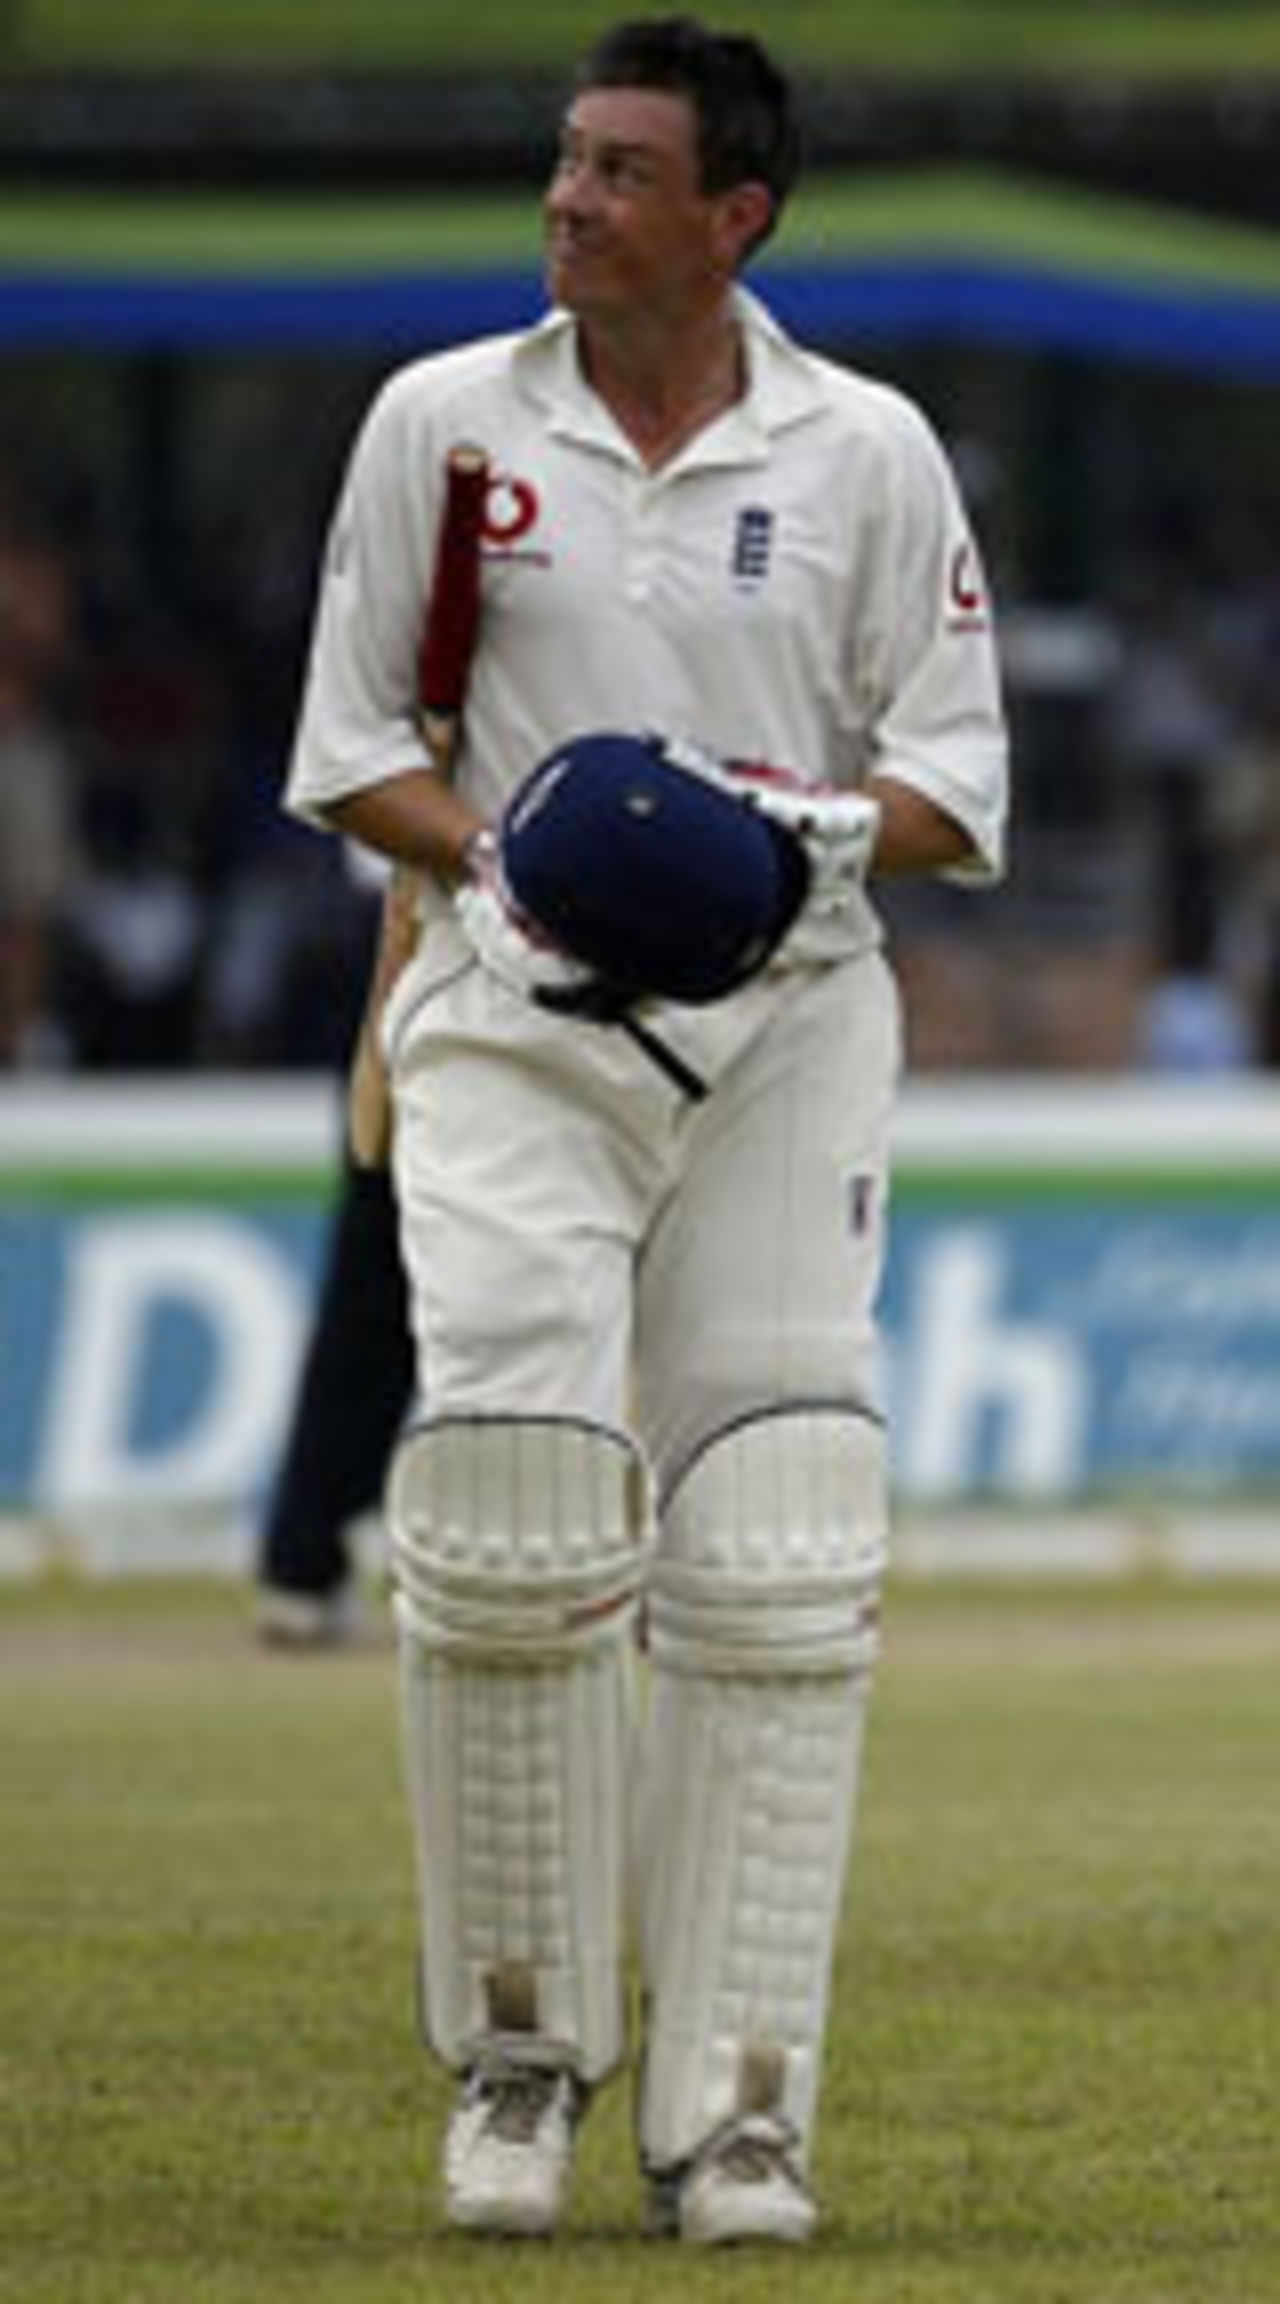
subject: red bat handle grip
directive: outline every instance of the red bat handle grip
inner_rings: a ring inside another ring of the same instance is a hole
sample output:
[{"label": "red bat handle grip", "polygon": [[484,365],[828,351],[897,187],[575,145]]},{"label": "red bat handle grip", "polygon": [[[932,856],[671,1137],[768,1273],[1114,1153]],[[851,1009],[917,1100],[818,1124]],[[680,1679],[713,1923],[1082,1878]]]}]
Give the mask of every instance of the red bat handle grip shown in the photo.
[{"label": "red bat handle grip", "polygon": [[444,501],[438,534],[434,573],[419,658],[419,697],[424,711],[434,717],[447,717],[461,712],[479,625],[481,544],[489,471],[487,455],[479,448],[459,444],[450,453],[446,464]]}]

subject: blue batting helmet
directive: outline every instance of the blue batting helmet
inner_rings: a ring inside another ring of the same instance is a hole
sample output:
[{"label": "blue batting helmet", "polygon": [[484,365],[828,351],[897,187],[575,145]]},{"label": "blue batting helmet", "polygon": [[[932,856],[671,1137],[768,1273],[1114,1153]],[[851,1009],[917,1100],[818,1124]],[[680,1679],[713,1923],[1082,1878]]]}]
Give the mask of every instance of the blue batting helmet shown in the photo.
[{"label": "blue batting helmet", "polygon": [[806,890],[808,870],[799,841],[732,794],[670,758],[661,737],[606,731],[571,738],[542,761],[516,790],[505,812],[500,835],[502,863],[511,897],[525,915],[615,993],[626,998],[661,997],[693,1005],[716,1001],[762,969],[795,917]]}]

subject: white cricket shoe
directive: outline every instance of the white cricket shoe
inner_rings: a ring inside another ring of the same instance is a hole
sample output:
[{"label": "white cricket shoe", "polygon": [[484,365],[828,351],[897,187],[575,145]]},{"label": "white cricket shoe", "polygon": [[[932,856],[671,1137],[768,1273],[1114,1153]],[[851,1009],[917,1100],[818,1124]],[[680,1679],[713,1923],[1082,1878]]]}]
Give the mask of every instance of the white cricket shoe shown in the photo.
[{"label": "white cricket shoe", "polygon": [[258,1591],[255,1608],[255,1627],[258,1639],[266,1647],[296,1653],[320,1651],[350,1644],[358,1638],[361,1628],[360,1608],[355,1592],[345,1584],[319,1594],[276,1585],[263,1584]]},{"label": "white cricket shoe", "polygon": [[468,2075],[447,2131],[444,2152],[444,2181],[447,2214],[452,2225],[469,2231],[512,2236],[546,2236],[553,2231],[564,2203],[571,2170],[576,2127],[583,2107],[583,2092],[571,2074],[561,2067],[530,2061],[527,2053],[496,2046]]},{"label": "white cricket shoe", "polygon": [[817,2208],[801,2173],[795,2134],[788,2123],[773,2114],[748,2114],[730,2120],[717,2130],[682,2168],[655,2176],[650,2189],[648,2230],[695,2244],[770,2243],[803,2244],[810,2239],[817,2225]]}]

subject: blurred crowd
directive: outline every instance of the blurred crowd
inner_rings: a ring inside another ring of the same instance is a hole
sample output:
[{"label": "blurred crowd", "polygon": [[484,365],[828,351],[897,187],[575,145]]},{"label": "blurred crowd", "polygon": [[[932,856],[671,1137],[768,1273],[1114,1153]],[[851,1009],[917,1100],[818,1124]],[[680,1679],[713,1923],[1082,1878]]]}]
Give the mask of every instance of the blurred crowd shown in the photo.
[{"label": "blurred crowd", "polygon": [[49,518],[0,474],[0,1066],[31,1072],[127,1072],[218,1067],[292,1069],[332,1066],[350,1045],[376,899],[354,882],[337,847],[280,817],[278,795],[300,672],[314,566],[301,561],[291,593],[273,595],[268,540],[229,569],[207,564],[180,585],[145,578],[145,561],[98,554],[93,533]]},{"label": "blurred crowd", "polygon": [[[337,846],[283,820],[277,799],[296,704],[332,469],[310,469],[267,502],[262,471],[198,535],[156,551],[0,468],[0,1068],[25,1073],[332,1067],[346,1055],[361,993],[374,899],[352,879]],[[1009,885],[985,903],[939,887],[890,902],[890,923],[909,996],[916,1069],[1147,1069],[1202,1073],[1280,1066],[1280,534],[1267,541],[1249,525],[1209,562],[1176,533],[1144,535],[1101,593],[1067,608],[1005,597],[1002,624],[1022,804]]]},{"label": "blurred crowd", "polygon": [[1280,536],[1271,551],[1208,564],[1177,534],[1137,539],[1106,592],[1070,607],[1004,598],[1002,641],[1020,801],[1007,884],[982,904],[938,890],[912,891],[892,910],[900,969],[908,980],[917,1066],[1218,1074],[1280,1068]]}]

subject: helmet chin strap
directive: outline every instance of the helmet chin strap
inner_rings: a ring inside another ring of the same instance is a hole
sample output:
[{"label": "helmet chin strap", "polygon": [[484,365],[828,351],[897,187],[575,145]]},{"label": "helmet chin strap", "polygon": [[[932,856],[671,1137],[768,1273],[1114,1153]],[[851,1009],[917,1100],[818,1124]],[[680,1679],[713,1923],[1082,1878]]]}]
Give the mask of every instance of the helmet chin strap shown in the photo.
[{"label": "helmet chin strap", "polygon": [[666,1077],[692,1102],[704,1101],[709,1091],[706,1082],[657,1034],[633,1013],[626,1013],[617,1020],[633,1042]]},{"label": "helmet chin strap", "polygon": [[583,1020],[620,1027],[656,1068],[690,1101],[702,1102],[709,1092],[706,1081],[661,1037],[635,1013],[635,995],[598,977],[579,987],[538,989],[533,995],[536,1005]]}]

